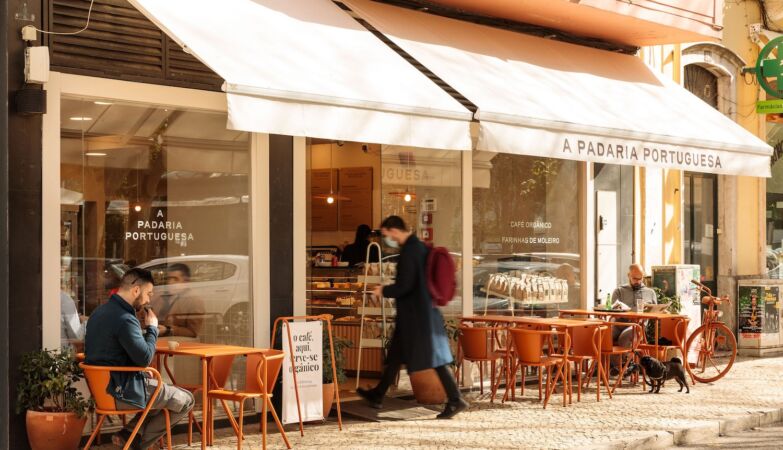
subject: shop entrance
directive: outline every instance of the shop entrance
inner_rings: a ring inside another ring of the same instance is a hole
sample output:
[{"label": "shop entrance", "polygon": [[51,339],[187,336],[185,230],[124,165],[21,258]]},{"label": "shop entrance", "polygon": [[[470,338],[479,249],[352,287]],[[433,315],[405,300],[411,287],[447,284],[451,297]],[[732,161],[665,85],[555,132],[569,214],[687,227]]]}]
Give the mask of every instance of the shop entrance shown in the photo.
[{"label": "shop entrance", "polygon": [[597,303],[603,301],[620,285],[627,283],[627,269],[633,261],[633,206],[634,168],[629,166],[593,164],[593,172],[595,189],[596,227],[596,263],[595,267],[596,281],[595,299]]},{"label": "shop entrance", "polygon": [[717,176],[713,174],[695,173],[685,173],[683,193],[684,199],[684,264],[700,265],[701,281],[715,293],[717,288],[716,276],[718,264],[718,242],[717,227],[718,196]]}]

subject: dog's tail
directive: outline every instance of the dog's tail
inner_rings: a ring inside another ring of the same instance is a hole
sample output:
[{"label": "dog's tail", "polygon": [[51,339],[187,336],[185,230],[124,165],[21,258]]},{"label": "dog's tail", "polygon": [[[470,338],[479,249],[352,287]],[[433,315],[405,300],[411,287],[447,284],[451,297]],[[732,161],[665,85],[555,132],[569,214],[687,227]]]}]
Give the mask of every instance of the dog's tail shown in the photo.
[{"label": "dog's tail", "polygon": [[682,364],[682,360],[680,358],[674,357],[670,360],[670,362],[675,363]]}]

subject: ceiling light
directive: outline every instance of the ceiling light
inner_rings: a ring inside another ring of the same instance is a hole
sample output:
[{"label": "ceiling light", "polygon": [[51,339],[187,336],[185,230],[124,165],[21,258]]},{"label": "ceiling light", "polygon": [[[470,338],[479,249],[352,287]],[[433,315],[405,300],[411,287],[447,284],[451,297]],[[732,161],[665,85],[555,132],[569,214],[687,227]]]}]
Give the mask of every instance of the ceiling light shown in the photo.
[{"label": "ceiling light", "polygon": [[103,157],[107,156],[107,154],[102,152],[89,152],[85,153],[85,156],[99,157]]},{"label": "ceiling light", "polygon": [[80,116],[76,116],[68,118],[73,121],[89,121],[93,120],[92,117]]},{"label": "ceiling light", "polygon": [[94,101],[95,106],[96,105],[100,105],[104,106],[106,105],[110,105],[114,104],[112,102],[104,101]]},{"label": "ceiling light", "polygon": [[404,200],[405,202],[409,202],[413,199],[412,198],[411,194],[407,193],[404,196]]},{"label": "ceiling light", "polygon": [[141,205],[138,204],[134,206],[134,210],[137,212],[141,212],[142,209]]},{"label": "ceiling light", "polygon": [[329,195],[326,200],[329,205],[333,204],[335,200],[333,196]]}]

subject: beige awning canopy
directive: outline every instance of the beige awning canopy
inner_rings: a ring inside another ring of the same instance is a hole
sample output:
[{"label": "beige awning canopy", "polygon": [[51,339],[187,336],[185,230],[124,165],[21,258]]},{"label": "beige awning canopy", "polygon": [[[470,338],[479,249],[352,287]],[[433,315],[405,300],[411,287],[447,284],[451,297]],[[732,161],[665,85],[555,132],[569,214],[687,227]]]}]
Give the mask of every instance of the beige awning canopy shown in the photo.
[{"label": "beige awning canopy", "polygon": [[[735,175],[769,176],[771,147],[679,86],[649,68],[640,58],[521,34],[365,0],[344,0],[343,3],[479,109],[474,115],[427,76],[330,0],[129,0],[174,39],[226,80],[230,128],[247,131],[450,150],[478,150],[607,163],[637,165]],[[471,143],[470,122],[478,122],[478,139]]]},{"label": "beige awning canopy", "polygon": [[746,130],[681,87],[650,69],[640,58],[526,35],[364,0],[345,0],[352,10],[478,107],[475,117],[481,125],[477,149],[482,150],[609,163],[639,165],[736,175],[769,176],[771,147]]},{"label": "beige awning canopy", "polygon": [[470,150],[470,112],[330,0],[130,0],[133,5],[181,45],[224,79],[228,102],[229,128],[248,131],[374,143],[456,150]]}]

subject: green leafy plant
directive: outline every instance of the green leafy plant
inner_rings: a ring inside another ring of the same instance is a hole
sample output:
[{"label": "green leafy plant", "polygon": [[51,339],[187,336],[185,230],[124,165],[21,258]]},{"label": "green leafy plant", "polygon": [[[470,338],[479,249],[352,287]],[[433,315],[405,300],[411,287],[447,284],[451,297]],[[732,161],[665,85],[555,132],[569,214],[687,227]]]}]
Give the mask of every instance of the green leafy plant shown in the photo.
[{"label": "green leafy plant", "polygon": [[23,377],[16,388],[18,392],[16,406],[17,414],[29,410],[44,412],[72,412],[83,418],[87,412],[92,411],[92,400],[86,400],[74,385],[85,377],[79,367],[75,357],[70,348],[62,350],[41,350],[25,354],[19,369]]},{"label": "green leafy plant", "polygon": [[[337,379],[338,384],[342,383],[347,379],[344,371],[345,361],[344,351],[351,345],[350,341],[344,338],[338,337],[333,335],[334,356]],[[322,340],[323,344],[323,355],[322,380],[325,385],[333,382],[333,377],[330,346],[328,332],[326,327],[324,327]]]},{"label": "green leafy plant", "polygon": [[654,287],[653,289],[656,294],[658,304],[668,304],[668,312],[675,314],[679,314],[682,309],[682,305],[681,300],[679,296],[675,296],[671,297],[666,296],[660,288]]}]

